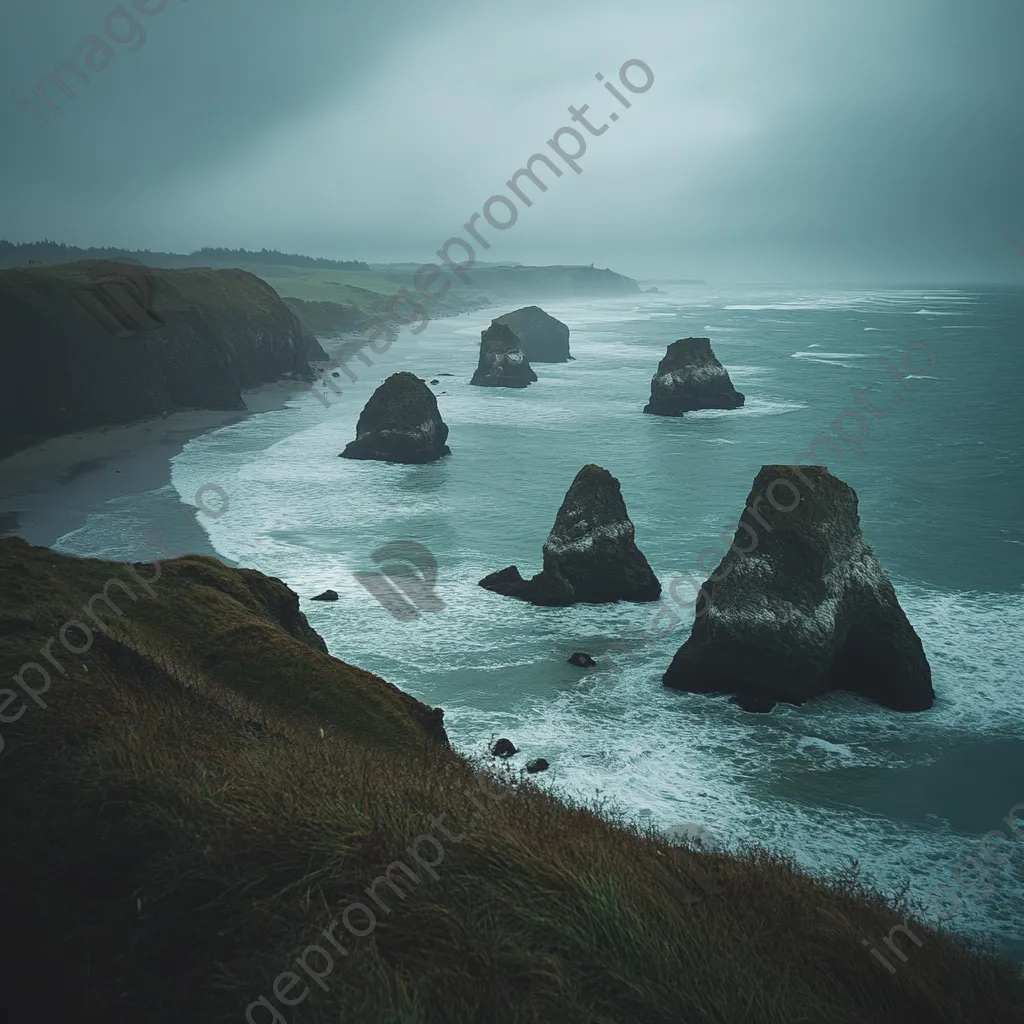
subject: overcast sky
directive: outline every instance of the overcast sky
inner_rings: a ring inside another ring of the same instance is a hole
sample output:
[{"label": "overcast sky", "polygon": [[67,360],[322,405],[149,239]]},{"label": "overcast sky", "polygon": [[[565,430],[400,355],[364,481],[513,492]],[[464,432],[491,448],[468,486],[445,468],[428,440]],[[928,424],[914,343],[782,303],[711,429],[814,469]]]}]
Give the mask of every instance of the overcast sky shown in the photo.
[{"label": "overcast sky", "polygon": [[[0,107],[0,238],[185,251],[209,245],[275,248],[337,258],[424,262],[495,194],[511,195],[504,182],[535,152],[547,152],[563,171],[543,195],[524,183],[534,202],[507,231],[477,223],[491,247],[480,259],[532,263],[596,263],[636,277],[683,276],[726,281],[892,283],[1024,280],[1024,260],[1002,233],[1024,240],[1024,2],[1011,0],[665,0],[482,3],[463,0],[286,0],[173,0],[149,18],[124,1],[148,35],[133,52],[131,27],[123,17],[105,30],[112,0],[1,0],[0,65],[7,86]],[[48,89],[61,108],[44,127],[12,93],[29,96],[60,60],[75,60],[90,78],[87,85],[66,73],[76,98]],[[558,128],[573,125],[567,107],[585,105],[599,136],[590,136],[576,175],[547,145]],[[648,64],[655,78],[648,92],[630,95],[619,82],[619,67],[632,58]],[[114,54],[100,72],[85,68],[88,35],[105,37]],[[594,77],[599,72],[630,100],[627,110]],[[158,11],[163,0],[134,0]]]}]

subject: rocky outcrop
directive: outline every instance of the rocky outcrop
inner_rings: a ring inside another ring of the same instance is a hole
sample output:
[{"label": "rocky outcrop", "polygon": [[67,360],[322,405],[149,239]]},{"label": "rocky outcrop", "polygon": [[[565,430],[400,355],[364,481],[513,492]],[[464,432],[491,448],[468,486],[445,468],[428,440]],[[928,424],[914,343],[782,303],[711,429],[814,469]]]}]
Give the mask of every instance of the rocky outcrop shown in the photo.
[{"label": "rocky outcrop", "polygon": [[570,665],[583,668],[596,667],[596,662],[589,653],[581,652],[574,652],[567,660]]},{"label": "rocky outcrop", "polygon": [[48,437],[92,427],[124,423],[183,409],[246,410],[241,391],[286,375],[313,380],[309,360],[322,352],[292,311],[266,282],[245,271],[200,269],[162,270],[130,263],[84,261],[79,263],[0,270],[0,456]]},{"label": "rocky outcrop", "polygon": [[491,749],[491,755],[504,759],[513,756],[518,753],[518,750],[512,742],[506,738],[500,738],[494,744]]},{"label": "rocky outcrop", "polygon": [[688,411],[704,409],[733,409],[744,405],[745,396],[736,391],[726,370],[713,353],[709,338],[688,338],[678,340],[670,345],[651,382],[651,399],[644,409],[645,413],[667,416],[679,416]]},{"label": "rocky outcrop", "polygon": [[435,461],[451,453],[447,444],[448,428],[441,418],[435,396],[421,379],[408,372],[399,372],[387,378],[369,399],[357,422],[356,439],[348,444],[341,454],[343,458],[417,464]]},{"label": "rocky outcrop", "polygon": [[508,325],[519,340],[527,359],[531,362],[566,362],[572,358],[569,351],[569,327],[536,306],[527,306],[496,318],[492,323]]},{"label": "rocky outcrop", "polygon": [[861,532],[854,490],[819,466],[764,466],[756,477],[730,549],[703,588],[691,634],[675,656],[663,679],[665,686],[692,692],[737,694],[741,707],[763,711],[775,700],[797,705],[832,690],[852,691],[897,711],[919,711],[931,707],[934,700],[930,669],[921,644],[875,554]]},{"label": "rocky outcrop", "polygon": [[318,595],[311,598],[312,601],[325,602],[334,602],[338,600],[339,596],[336,591],[329,589]]},{"label": "rocky outcrop", "polygon": [[543,758],[538,758],[532,760],[527,763],[525,769],[528,774],[533,774],[545,771],[550,767],[548,761]]},{"label": "rocky outcrop", "polygon": [[531,367],[518,337],[507,325],[493,321],[490,327],[482,333],[478,365],[470,382],[473,386],[523,388],[539,379]]},{"label": "rocky outcrop", "polygon": [[478,585],[494,592],[544,606],[567,606],[576,603],[607,603],[622,600],[640,602],[658,600],[662,587],[635,542],[635,529],[629,518],[618,481],[606,469],[588,464],[580,470],[569,489],[557,514],[553,528],[543,546],[543,569],[528,581],[523,579],[515,565],[483,578]]}]

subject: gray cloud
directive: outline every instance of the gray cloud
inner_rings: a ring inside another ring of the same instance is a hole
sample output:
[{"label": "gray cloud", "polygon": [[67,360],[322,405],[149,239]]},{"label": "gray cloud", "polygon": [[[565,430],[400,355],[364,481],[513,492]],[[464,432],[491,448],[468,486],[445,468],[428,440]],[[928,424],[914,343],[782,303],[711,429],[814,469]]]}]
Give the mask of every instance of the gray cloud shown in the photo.
[{"label": "gray cloud", "polygon": [[[589,105],[588,119],[609,129],[588,141],[579,176],[566,167],[504,233],[477,223],[492,247],[479,257],[539,263],[593,262],[639,276],[682,274],[717,280],[935,281],[1021,279],[1020,257],[1001,232],[1024,233],[1020,178],[1024,133],[1017,109],[1024,84],[1018,50],[1024,31],[1024,9],[1014,0],[903,0],[842,5],[798,0],[726,0],[712,7],[692,0],[549,4],[527,0],[506,9],[445,0],[427,6],[392,0],[341,8],[335,0],[299,0],[276,6],[233,0],[172,0],[152,19],[137,15],[148,36],[138,50],[112,43],[116,56],[43,128],[9,93],[27,93],[88,34],[101,32],[114,3],[93,0],[8,1],[0,17],[0,64],[9,86],[0,114],[5,153],[0,172],[0,236],[186,250],[206,244],[272,248],[374,260],[425,260],[494,194],[512,195],[504,182],[569,119],[568,106]],[[649,63],[656,83],[626,110],[593,76],[600,71],[613,84],[628,57]]]}]

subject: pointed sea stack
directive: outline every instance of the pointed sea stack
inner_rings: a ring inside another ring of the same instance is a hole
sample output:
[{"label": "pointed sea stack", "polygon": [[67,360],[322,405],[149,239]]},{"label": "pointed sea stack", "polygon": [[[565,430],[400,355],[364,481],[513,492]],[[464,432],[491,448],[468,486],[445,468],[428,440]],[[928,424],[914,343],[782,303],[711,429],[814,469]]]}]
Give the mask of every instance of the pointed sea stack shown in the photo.
[{"label": "pointed sea stack", "polygon": [[745,396],[736,391],[725,368],[714,355],[708,338],[688,338],[678,340],[670,345],[651,382],[651,398],[643,412],[665,416],[679,416],[688,411],[704,409],[733,409],[744,405]]},{"label": "pointed sea stack", "polygon": [[739,694],[743,701],[800,703],[834,690],[852,691],[897,711],[918,711],[930,708],[934,700],[930,669],[921,644],[875,554],[861,533],[856,492],[821,466],[764,466],[756,477],[732,545],[698,597],[696,619],[689,638],[678,651],[662,680],[666,686],[691,692]]},{"label": "pointed sea stack", "polygon": [[528,306],[503,315],[495,319],[494,323],[508,325],[521,342],[526,358],[532,363],[545,362],[556,363],[572,360],[569,350],[569,327],[536,306]]},{"label": "pointed sea stack", "polygon": [[538,380],[525,355],[520,340],[510,327],[493,320],[491,326],[481,334],[481,342],[478,366],[470,382],[473,386],[523,388]]},{"label": "pointed sea stack", "polygon": [[619,482],[606,469],[588,464],[580,470],[569,489],[557,514],[553,528],[543,546],[543,570],[528,581],[523,579],[515,565],[483,578],[478,585],[494,592],[546,606],[567,606],[576,603],[607,603],[622,600],[638,602],[655,601],[660,597],[661,587],[645,557],[636,546],[634,526],[628,517]]},{"label": "pointed sea stack", "polygon": [[355,440],[349,443],[341,454],[344,458],[418,464],[431,462],[451,453],[447,444],[448,428],[441,418],[435,396],[421,379],[408,372],[399,372],[387,378],[368,400],[358,420]]}]

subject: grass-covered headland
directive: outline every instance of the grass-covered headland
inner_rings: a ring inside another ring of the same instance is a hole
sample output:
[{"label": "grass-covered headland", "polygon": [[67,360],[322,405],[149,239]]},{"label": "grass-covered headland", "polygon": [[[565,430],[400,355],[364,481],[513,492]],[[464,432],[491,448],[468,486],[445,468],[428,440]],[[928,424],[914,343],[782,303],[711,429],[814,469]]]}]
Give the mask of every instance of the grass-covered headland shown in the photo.
[{"label": "grass-covered headland", "polygon": [[1007,967],[910,918],[920,949],[895,932],[912,956],[892,977],[862,948],[906,918],[906,909],[864,888],[853,874],[820,881],[764,850],[739,854],[682,852],[597,806],[575,805],[521,778],[487,773],[448,747],[438,714],[379,678],[331,657],[301,614],[296,596],[280,581],[199,556],[133,567],[65,556],[12,539],[0,541],[0,656],[8,689],[0,691],[0,915],[6,938],[1,995],[11,1020],[81,1022],[280,1022],[690,1022],[795,1024],[1021,1021],[1024,987]]}]

